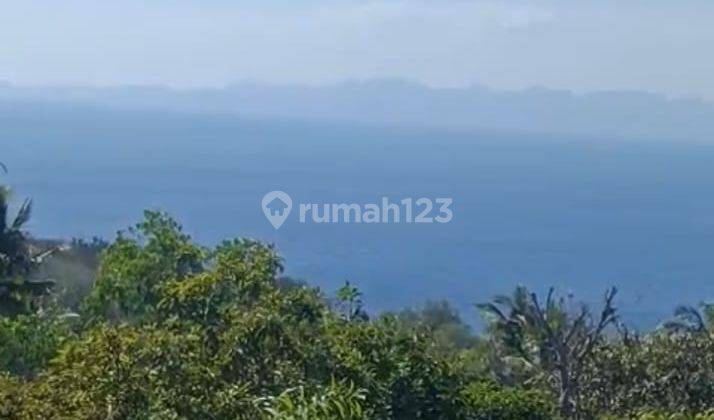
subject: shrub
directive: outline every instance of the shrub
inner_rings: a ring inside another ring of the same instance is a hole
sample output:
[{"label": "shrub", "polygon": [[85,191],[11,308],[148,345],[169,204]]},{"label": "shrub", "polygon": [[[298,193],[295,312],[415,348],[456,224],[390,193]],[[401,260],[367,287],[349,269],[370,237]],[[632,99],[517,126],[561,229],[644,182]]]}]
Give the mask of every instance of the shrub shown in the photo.
[{"label": "shrub", "polygon": [[691,414],[702,413],[714,406],[714,339],[708,334],[691,334],[675,335],[655,334],[644,339],[621,343],[613,342],[599,348],[593,363],[586,372],[587,384],[584,394],[586,403],[583,408],[590,412],[609,413],[626,416],[637,415],[642,412],[684,413]]},{"label": "shrub", "polygon": [[473,419],[506,420],[540,420],[553,418],[553,407],[544,396],[533,391],[504,388],[489,382],[479,382],[471,384],[462,391],[461,396],[465,409],[468,418]]},{"label": "shrub", "polygon": [[30,315],[19,315],[12,318],[0,317],[0,370],[16,375],[27,377],[31,377],[37,374],[47,363],[50,359],[54,357],[63,343],[72,336],[68,319],[51,310],[50,312]]}]

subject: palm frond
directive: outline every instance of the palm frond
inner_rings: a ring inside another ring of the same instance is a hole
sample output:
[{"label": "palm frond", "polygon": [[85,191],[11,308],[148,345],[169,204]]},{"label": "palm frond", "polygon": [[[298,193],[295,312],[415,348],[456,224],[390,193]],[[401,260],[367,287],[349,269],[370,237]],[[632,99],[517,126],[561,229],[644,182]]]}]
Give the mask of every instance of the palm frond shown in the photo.
[{"label": "palm frond", "polygon": [[14,220],[12,225],[12,229],[18,230],[30,220],[32,211],[32,199],[26,199],[23,203],[19,210],[17,215]]},{"label": "palm frond", "polygon": [[502,306],[511,308],[514,307],[514,303],[510,296],[506,295],[497,295],[493,300],[493,302],[497,304]]},{"label": "palm frond", "polygon": [[670,332],[685,332],[692,333],[706,331],[706,324],[701,314],[697,308],[685,305],[679,305],[675,309],[673,318],[663,323],[660,328]]},{"label": "palm frond", "polygon": [[0,187],[0,235],[4,234],[6,230],[7,226],[7,221],[8,203],[6,190],[4,187]]},{"label": "palm frond", "polygon": [[658,329],[671,333],[693,333],[697,331],[692,325],[681,322],[681,320],[671,320],[661,323]]},{"label": "palm frond", "polygon": [[679,318],[695,325],[703,325],[704,321],[701,315],[697,309],[690,306],[681,305],[676,308],[674,313],[675,317]]},{"label": "palm frond", "polygon": [[36,264],[42,264],[47,257],[49,257],[59,250],[59,248],[57,247],[53,247],[36,254],[31,257],[32,261]]},{"label": "palm frond", "polygon": [[507,318],[504,314],[498,307],[498,306],[490,302],[488,303],[477,304],[476,306],[482,313],[485,318],[494,319],[494,318],[498,321],[502,322],[507,320]]}]

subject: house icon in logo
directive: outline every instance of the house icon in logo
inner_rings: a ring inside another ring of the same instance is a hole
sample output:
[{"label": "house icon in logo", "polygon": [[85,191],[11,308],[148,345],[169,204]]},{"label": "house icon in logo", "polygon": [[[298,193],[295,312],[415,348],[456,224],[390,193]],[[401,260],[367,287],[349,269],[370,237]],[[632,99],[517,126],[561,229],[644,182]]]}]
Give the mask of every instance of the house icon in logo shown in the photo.
[{"label": "house icon in logo", "polygon": [[271,191],[264,196],[261,202],[261,206],[265,216],[275,229],[278,229],[286,220],[292,208],[292,200],[289,195],[282,191]]},{"label": "house icon in logo", "polygon": [[288,206],[285,202],[278,197],[276,197],[266,205],[266,206],[269,211],[271,216],[283,216],[284,213]]}]

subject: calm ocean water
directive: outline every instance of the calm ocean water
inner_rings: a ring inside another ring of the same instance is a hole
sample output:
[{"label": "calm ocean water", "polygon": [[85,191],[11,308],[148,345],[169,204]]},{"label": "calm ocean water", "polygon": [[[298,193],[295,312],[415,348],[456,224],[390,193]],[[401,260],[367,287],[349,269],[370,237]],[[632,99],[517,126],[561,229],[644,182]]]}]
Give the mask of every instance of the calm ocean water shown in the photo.
[{"label": "calm ocean water", "polygon": [[[0,114],[0,159],[10,167],[8,179],[19,197],[33,197],[37,208],[30,229],[38,236],[63,237],[100,235],[111,239],[116,231],[137,221],[146,207],[166,210],[178,218],[195,238],[208,245],[226,237],[249,236],[275,243],[286,259],[287,273],[332,292],[348,279],[359,285],[371,310],[393,309],[441,297],[455,302],[470,322],[478,318],[471,304],[511,290],[519,282],[544,291],[550,284],[587,301],[597,301],[608,286],[617,285],[621,289],[620,305],[628,322],[644,327],[653,326],[679,303],[696,303],[714,296],[714,145],[558,138],[534,135],[402,128],[358,127],[336,124],[243,120],[237,118],[94,110],[2,107]],[[270,190],[285,190],[296,203],[378,202],[384,195],[395,201],[409,197],[453,197],[454,220],[448,224],[332,225],[298,224],[295,215],[277,232],[265,219],[259,204],[263,195]]]}]

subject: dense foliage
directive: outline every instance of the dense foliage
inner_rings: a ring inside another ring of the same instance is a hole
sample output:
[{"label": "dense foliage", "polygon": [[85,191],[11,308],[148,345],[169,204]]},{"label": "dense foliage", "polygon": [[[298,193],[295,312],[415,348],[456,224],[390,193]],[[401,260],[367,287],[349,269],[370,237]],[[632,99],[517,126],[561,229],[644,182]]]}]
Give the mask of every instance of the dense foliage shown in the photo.
[{"label": "dense foliage", "polygon": [[[615,290],[609,291],[599,311],[567,304],[551,291],[543,301],[523,287],[480,306],[489,325],[483,335],[475,336],[448,302],[427,302],[423,306],[371,318],[364,309],[360,289],[348,282],[330,297],[304,283],[282,278],[283,262],[272,247],[252,240],[233,239],[211,248],[198,245],[166,214],[147,211],[143,221],[119,235],[112,243],[75,241],[45,261],[33,261],[32,240],[23,230],[5,227],[0,240],[4,284],[16,284],[0,317],[0,419],[426,419],[673,418],[707,418],[714,407],[714,341],[709,332],[708,309],[677,309],[676,317],[661,330],[640,337],[621,328],[614,302]],[[57,288],[21,287],[25,281],[54,285],[43,277],[57,275]],[[71,287],[76,274],[81,274],[81,287]],[[25,251],[23,259],[11,256]],[[69,299],[62,291],[74,291]]]},{"label": "dense foliage", "polygon": [[246,239],[228,240],[211,249],[194,244],[177,223],[165,214],[147,211],[145,220],[103,248],[96,278],[77,315],[58,310],[58,303],[39,307],[33,315],[18,313],[0,320],[2,368],[5,373],[0,382],[0,406],[6,418],[183,418],[198,419],[251,418],[484,418],[519,418],[521,412],[541,418],[549,416],[551,406],[539,394],[496,386],[476,386],[483,378],[463,373],[448,353],[438,347],[429,328],[414,320],[408,322],[398,315],[386,315],[371,321],[363,309],[359,289],[346,283],[332,299],[305,285],[280,283],[282,261],[272,247]]}]

